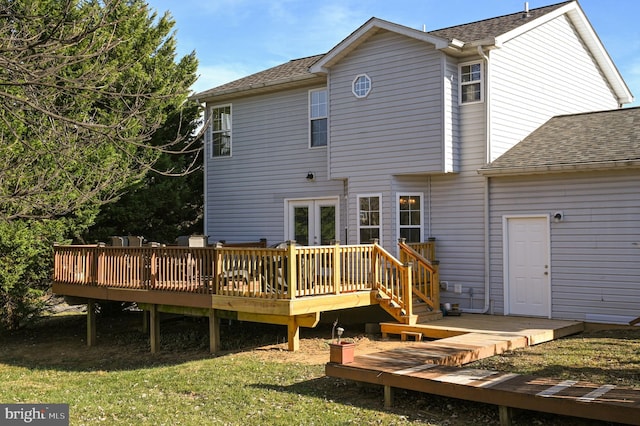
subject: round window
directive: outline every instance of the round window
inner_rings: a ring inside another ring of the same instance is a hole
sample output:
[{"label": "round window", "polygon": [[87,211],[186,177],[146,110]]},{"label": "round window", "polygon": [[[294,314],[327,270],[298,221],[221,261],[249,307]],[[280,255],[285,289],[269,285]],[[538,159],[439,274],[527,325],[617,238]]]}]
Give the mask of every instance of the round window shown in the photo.
[{"label": "round window", "polygon": [[361,74],[356,77],[353,82],[352,89],[353,93],[356,97],[361,98],[366,97],[369,93],[371,89],[371,81],[370,77],[365,74]]}]

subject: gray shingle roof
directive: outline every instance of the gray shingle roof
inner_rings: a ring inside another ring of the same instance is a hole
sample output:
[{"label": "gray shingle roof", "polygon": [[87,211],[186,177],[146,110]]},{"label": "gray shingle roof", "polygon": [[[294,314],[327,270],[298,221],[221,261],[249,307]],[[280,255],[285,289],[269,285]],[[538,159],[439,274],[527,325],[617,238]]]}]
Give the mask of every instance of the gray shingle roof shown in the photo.
[{"label": "gray shingle roof", "polygon": [[473,41],[490,39],[506,33],[514,29],[555,10],[571,2],[570,0],[557,4],[534,9],[530,9],[528,15],[524,15],[524,11],[502,16],[461,25],[430,31],[429,34],[450,40],[455,39],[468,43]]},{"label": "gray shingle roof", "polygon": [[606,168],[624,165],[640,165],[640,107],[560,116],[552,118],[492,163],[480,169],[481,174],[510,174],[533,173],[554,170],[594,168]]},{"label": "gray shingle roof", "polygon": [[310,73],[308,69],[314,63],[324,55],[316,55],[308,57],[294,60],[268,69],[208,90],[193,96],[195,98],[205,98],[209,96],[234,92],[273,85],[288,82],[315,78],[316,76]]},{"label": "gray shingle roof", "polygon": [[[321,54],[291,61],[208,90],[192,95],[194,99],[205,99],[210,97],[237,93],[247,90],[272,86],[287,82],[318,78],[309,72],[309,67],[325,55]],[[529,17],[523,18],[523,11],[517,13],[433,31],[429,32],[429,34],[446,39],[456,39],[468,43],[473,41],[496,37],[555,10],[572,1],[567,1],[558,4],[529,10]]]}]

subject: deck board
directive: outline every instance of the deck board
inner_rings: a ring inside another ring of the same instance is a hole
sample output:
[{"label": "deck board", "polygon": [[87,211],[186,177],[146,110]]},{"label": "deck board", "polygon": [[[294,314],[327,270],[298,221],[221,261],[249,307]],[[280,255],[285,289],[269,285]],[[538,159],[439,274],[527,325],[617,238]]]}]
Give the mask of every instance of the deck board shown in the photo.
[{"label": "deck board", "polygon": [[[575,380],[566,380],[520,375],[511,373],[462,367],[466,363],[514,349],[535,344],[583,331],[583,324],[575,321],[563,321],[528,318],[496,317],[480,315],[465,315],[461,317],[450,317],[430,323],[410,326],[411,331],[416,327],[427,336],[449,336],[436,341],[413,343],[409,347],[362,355],[356,355],[354,362],[346,365],[327,363],[325,369],[328,376],[381,385],[387,389],[398,388],[491,404],[503,407],[531,410],[563,415],[630,424],[637,424],[640,417],[640,389],[617,386],[613,384],[598,384]],[[404,327],[388,324],[386,328],[388,334],[399,334]]]},{"label": "deck board", "polygon": [[342,365],[330,363],[326,365],[326,372],[328,376],[393,387],[501,406],[563,415],[630,424],[637,424],[640,413],[640,389],[597,384],[579,381],[572,382],[556,379],[534,377],[494,371],[428,364],[411,365],[403,362],[393,366],[366,365],[361,358],[358,363]]},{"label": "deck board", "polygon": [[499,336],[523,336],[527,338],[530,346],[584,331],[584,324],[579,321],[557,320],[542,318],[519,317],[473,314],[464,314],[460,316],[448,316],[436,321],[410,325],[395,323],[381,323],[381,330],[383,334],[399,334],[403,331],[421,332],[426,338],[440,339],[463,335],[471,333],[489,334]]}]

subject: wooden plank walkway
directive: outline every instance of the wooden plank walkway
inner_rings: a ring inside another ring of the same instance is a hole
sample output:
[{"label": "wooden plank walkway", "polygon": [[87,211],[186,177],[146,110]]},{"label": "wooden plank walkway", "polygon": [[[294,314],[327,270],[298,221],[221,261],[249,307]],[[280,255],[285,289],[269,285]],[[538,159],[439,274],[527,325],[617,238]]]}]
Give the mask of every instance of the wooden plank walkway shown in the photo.
[{"label": "wooden plank walkway", "polygon": [[[385,391],[385,406],[389,407],[392,403],[393,388],[399,388],[496,405],[500,408],[501,425],[510,425],[512,409],[523,409],[628,424],[640,424],[640,389],[621,387],[611,384],[596,384],[579,381],[532,377],[502,372],[459,367],[467,363],[514,349],[582,331],[582,324],[570,321],[557,321],[508,317],[484,318],[480,315],[467,315],[450,321],[437,321],[428,325],[437,334],[448,337],[428,342],[413,342],[402,348],[358,356],[356,346],[356,356],[353,363],[345,364],[328,363],[325,368],[327,376],[381,385]],[[388,333],[400,333],[399,329],[386,329]],[[515,320],[511,324],[504,318]]]},{"label": "wooden plank walkway", "polygon": [[412,325],[393,323],[381,323],[381,330],[384,336],[390,334],[399,334],[403,331],[421,332],[425,338],[440,339],[472,333],[489,334],[504,336],[522,336],[526,338],[528,345],[534,345],[584,331],[584,323],[577,321],[555,320],[540,318],[469,314],[464,314],[460,316],[448,316],[436,321]]}]

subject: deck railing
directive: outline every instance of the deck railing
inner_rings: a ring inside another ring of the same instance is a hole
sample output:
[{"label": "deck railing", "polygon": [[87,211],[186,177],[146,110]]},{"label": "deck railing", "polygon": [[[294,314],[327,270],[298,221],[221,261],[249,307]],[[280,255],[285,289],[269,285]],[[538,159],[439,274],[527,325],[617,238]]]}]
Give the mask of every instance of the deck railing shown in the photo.
[{"label": "deck railing", "polygon": [[54,281],[61,283],[106,287],[211,294],[230,296],[283,299],[366,290],[372,288],[370,269],[373,245],[343,246],[339,245],[306,247],[291,244],[284,248],[208,247],[201,248],[187,247],[119,247],[99,245],[85,246],[55,246]]},{"label": "deck railing", "polygon": [[284,248],[230,247],[117,247],[100,245],[88,246],[55,246],[54,282],[67,284],[147,290],[168,291],[272,299],[294,299],[299,297],[337,294],[384,287],[399,302],[410,299],[413,274],[407,275],[406,266],[376,244],[356,245],[298,246],[291,242]]}]

